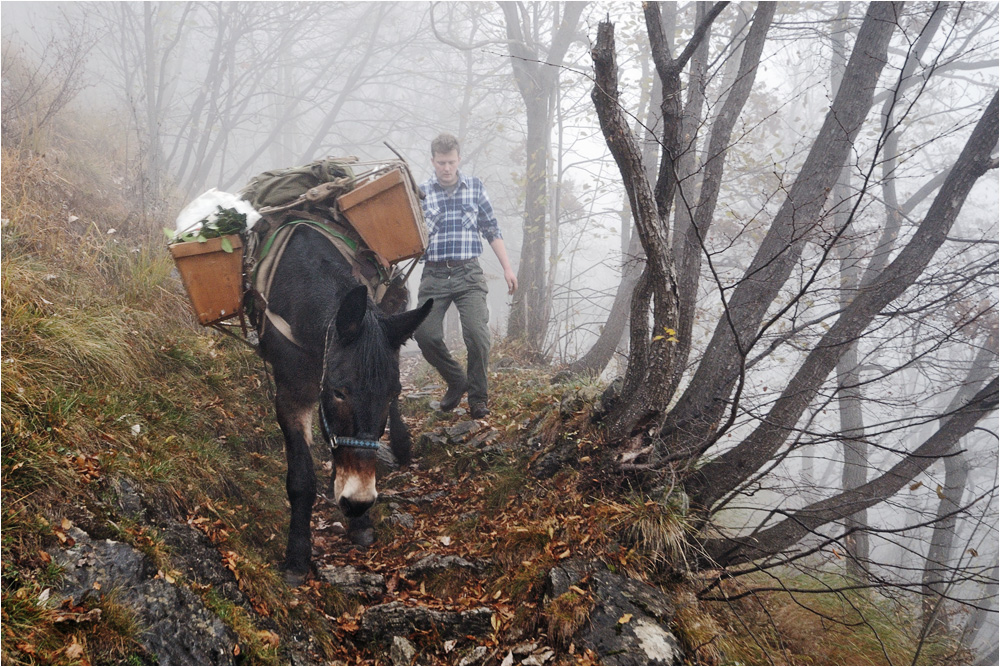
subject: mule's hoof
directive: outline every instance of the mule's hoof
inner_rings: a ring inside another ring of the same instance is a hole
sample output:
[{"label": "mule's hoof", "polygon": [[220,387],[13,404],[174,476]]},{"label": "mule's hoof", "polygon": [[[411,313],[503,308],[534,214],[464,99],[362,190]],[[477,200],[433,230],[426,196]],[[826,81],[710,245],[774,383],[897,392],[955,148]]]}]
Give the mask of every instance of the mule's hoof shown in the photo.
[{"label": "mule's hoof", "polygon": [[350,532],[348,535],[352,543],[359,546],[367,547],[373,544],[375,540],[374,531],[371,527]]},{"label": "mule's hoof", "polygon": [[304,585],[307,573],[299,573],[286,570],[284,573],[284,579],[286,584],[291,588],[295,588]]}]

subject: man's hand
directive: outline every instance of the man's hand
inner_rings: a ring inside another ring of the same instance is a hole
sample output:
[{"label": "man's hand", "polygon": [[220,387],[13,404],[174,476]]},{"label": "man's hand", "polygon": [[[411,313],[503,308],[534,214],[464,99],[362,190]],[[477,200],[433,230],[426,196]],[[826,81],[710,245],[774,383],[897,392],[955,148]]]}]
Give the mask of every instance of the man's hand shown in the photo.
[{"label": "man's hand", "polygon": [[510,268],[506,268],[504,272],[504,277],[508,287],[508,294],[513,295],[516,290],[518,285],[516,275]]},{"label": "man's hand", "polygon": [[516,290],[518,285],[516,275],[513,270],[508,259],[503,240],[498,238],[490,242],[490,245],[498,259],[504,272],[504,278],[508,287],[508,294],[513,295]]}]

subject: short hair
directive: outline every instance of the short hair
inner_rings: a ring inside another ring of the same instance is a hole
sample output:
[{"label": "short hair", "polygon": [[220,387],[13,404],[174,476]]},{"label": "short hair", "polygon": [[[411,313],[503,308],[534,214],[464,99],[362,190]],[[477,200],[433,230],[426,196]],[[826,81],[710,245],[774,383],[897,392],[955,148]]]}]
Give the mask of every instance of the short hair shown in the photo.
[{"label": "short hair", "polygon": [[460,153],[458,140],[454,135],[447,133],[440,133],[431,143],[432,157],[437,154],[446,154],[454,150]]}]

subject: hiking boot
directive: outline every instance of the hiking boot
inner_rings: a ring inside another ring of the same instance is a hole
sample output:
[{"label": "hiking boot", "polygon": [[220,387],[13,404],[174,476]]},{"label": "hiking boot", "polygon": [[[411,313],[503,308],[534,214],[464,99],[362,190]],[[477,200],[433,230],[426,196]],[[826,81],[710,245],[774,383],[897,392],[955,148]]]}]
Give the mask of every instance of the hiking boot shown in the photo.
[{"label": "hiking boot", "polygon": [[490,411],[485,403],[476,403],[470,406],[470,412],[471,416],[475,419],[482,419],[489,415]]},{"label": "hiking boot", "polygon": [[440,401],[440,410],[446,412],[452,411],[460,402],[468,387],[468,380],[463,380],[460,384],[454,385],[450,385],[447,391]]}]

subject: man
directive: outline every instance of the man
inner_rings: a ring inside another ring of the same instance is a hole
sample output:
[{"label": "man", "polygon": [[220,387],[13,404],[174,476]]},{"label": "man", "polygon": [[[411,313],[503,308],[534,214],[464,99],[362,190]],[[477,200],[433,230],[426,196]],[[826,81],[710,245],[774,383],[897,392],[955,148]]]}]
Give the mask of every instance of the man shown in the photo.
[{"label": "man", "polygon": [[[489,415],[487,375],[489,350],[491,343],[488,323],[487,284],[478,260],[483,248],[481,237],[485,238],[500,262],[510,295],[517,289],[517,278],[511,267],[496,218],[482,182],[478,178],[462,175],[459,170],[461,160],[458,140],[450,134],[440,134],[431,144],[432,160],[435,176],[421,185],[423,213],[428,227],[429,243],[419,289],[418,304],[434,298],[433,308],[414,336],[424,356],[449,385],[440,403],[440,410],[450,411],[457,407],[467,390],[471,417],[481,419]],[[443,322],[446,311],[453,302],[457,307],[468,356],[467,372],[451,355],[444,341]]]}]

